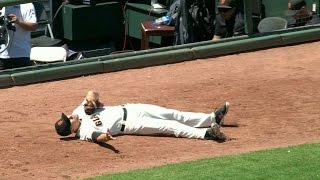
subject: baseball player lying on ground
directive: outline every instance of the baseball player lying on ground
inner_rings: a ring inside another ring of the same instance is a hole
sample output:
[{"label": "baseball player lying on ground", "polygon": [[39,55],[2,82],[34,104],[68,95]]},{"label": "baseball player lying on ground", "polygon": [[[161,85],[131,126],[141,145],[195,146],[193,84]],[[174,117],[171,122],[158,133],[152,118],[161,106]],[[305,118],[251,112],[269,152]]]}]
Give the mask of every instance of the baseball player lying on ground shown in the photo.
[{"label": "baseball player lying on ground", "polygon": [[220,126],[224,123],[224,118],[229,109],[229,103],[227,102],[218,110],[209,114],[197,112],[184,112],[177,110],[164,108],[156,105],[146,104],[127,104],[115,106],[102,106],[98,99],[98,93],[91,92],[94,96],[91,97],[87,95],[85,101],[68,117],[63,112],[61,118],[55,124],[56,132],[61,136],[67,136],[73,133],[82,140],[98,143],[105,142],[115,139],[113,136],[120,135],[159,135],[159,134],[168,136],[173,135],[177,137],[191,138],[208,140],[225,141],[226,137],[224,133],[220,131]]}]

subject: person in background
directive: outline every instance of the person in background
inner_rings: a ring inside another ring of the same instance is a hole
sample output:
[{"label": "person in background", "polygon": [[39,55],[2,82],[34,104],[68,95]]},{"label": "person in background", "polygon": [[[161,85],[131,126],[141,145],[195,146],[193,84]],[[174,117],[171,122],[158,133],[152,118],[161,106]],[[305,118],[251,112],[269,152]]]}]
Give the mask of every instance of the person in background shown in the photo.
[{"label": "person in background", "polygon": [[[36,30],[37,26],[37,22],[34,5],[30,3],[2,7],[0,13],[7,18],[10,23],[15,27],[15,31],[9,30],[10,36],[10,41],[7,49],[3,51],[0,55],[0,69],[9,69],[23,67],[31,65],[30,59],[31,45],[31,32]],[[1,44],[1,49],[5,49],[4,44]]]},{"label": "person in background", "polygon": [[220,2],[218,6],[217,5],[218,13],[215,20],[215,30],[214,35],[212,40],[219,40],[219,39],[231,37],[244,35],[245,33],[244,17],[242,0],[220,0]]},{"label": "person in background", "polygon": [[301,26],[318,24],[320,23],[319,18],[312,11],[308,10],[306,1],[304,0],[289,0],[288,3],[288,14],[287,14],[291,19],[292,17],[292,22],[289,21],[288,25],[287,26],[288,28],[297,27]]}]

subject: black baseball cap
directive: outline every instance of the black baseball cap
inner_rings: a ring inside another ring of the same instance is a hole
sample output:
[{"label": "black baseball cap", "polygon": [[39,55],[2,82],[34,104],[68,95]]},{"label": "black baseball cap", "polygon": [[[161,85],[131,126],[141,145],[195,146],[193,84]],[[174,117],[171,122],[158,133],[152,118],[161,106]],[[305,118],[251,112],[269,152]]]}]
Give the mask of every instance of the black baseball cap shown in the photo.
[{"label": "black baseball cap", "polygon": [[71,123],[69,118],[63,113],[62,112],[61,117],[55,124],[55,128],[58,135],[59,134],[61,136],[67,136],[71,134]]},{"label": "black baseball cap", "polygon": [[217,6],[217,8],[222,9],[231,9],[235,7],[236,7],[236,0],[225,0],[221,2],[220,0],[221,3]]},{"label": "black baseball cap", "polygon": [[299,10],[304,6],[306,6],[306,1],[304,0],[289,0],[288,4],[289,2],[291,5],[290,11],[291,10]]}]

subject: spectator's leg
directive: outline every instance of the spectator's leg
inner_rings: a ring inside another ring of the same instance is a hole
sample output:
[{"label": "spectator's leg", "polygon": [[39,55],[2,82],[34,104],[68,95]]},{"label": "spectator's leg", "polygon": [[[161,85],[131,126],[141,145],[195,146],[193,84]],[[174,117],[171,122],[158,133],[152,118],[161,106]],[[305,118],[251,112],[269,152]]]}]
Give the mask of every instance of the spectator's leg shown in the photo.
[{"label": "spectator's leg", "polygon": [[17,68],[22,67],[30,66],[32,65],[29,57],[23,57],[19,58],[12,58],[14,65],[13,63],[13,68]]},{"label": "spectator's leg", "polygon": [[3,59],[0,58],[0,70],[4,70],[5,68],[4,64]]}]

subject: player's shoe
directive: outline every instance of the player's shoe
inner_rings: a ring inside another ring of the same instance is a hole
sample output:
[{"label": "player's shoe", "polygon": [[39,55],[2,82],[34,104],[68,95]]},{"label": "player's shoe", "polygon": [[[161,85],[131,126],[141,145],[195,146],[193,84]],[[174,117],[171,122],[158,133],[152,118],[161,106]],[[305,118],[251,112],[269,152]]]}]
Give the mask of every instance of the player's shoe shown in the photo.
[{"label": "player's shoe", "polygon": [[212,123],[211,126],[212,135],[212,139],[220,141],[225,141],[226,139],[226,135],[222,132],[220,130],[220,126],[216,123]]},{"label": "player's shoe", "polygon": [[225,116],[228,112],[230,104],[229,102],[225,102],[224,106],[218,109],[218,110],[214,112],[215,116],[215,121],[219,126],[223,125],[224,121],[224,118]]}]

